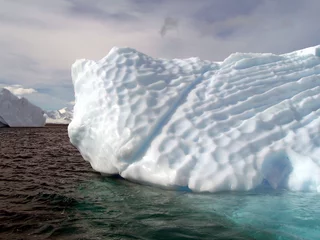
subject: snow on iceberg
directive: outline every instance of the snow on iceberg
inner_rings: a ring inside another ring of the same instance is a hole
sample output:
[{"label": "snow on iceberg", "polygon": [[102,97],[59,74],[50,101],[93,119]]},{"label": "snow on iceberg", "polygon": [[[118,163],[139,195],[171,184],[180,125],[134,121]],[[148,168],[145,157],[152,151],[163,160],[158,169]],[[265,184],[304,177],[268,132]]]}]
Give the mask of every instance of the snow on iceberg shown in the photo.
[{"label": "snow on iceberg", "polygon": [[274,188],[285,188],[296,191],[320,191],[320,46],[281,55],[270,54],[238,53],[233,54],[220,63],[204,61],[197,58],[165,60],[155,59],[129,48],[113,48],[106,57],[97,62],[86,60],[77,60],[71,68],[76,100],[73,119],[68,128],[71,143],[78,148],[84,159],[90,162],[94,169],[105,174],[119,174],[123,177],[131,180],[170,188],[187,187],[194,191],[252,190],[265,184]]},{"label": "snow on iceberg", "polygon": [[8,90],[4,88],[0,90],[0,127],[8,126],[11,127],[40,127],[44,126],[45,122],[45,118],[43,115],[43,110],[40,108],[30,103],[27,99],[23,98],[19,98],[13,94]]}]

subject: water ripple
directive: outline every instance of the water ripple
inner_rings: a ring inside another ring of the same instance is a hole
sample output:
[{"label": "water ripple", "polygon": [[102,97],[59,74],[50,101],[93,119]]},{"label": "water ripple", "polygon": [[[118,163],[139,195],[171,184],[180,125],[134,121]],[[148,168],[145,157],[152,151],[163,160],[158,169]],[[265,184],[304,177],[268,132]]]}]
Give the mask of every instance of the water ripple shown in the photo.
[{"label": "water ripple", "polygon": [[232,239],[236,240],[259,239],[317,239],[320,234],[320,208],[317,194],[278,192],[253,192],[239,193],[197,194],[181,191],[169,191],[132,183],[118,177],[107,178],[93,171],[88,163],[83,160],[77,150],[69,142],[66,126],[54,126],[42,128],[14,128],[0,129],[0,167],[1,171],[0,182],[0,239],[189,239]]}]

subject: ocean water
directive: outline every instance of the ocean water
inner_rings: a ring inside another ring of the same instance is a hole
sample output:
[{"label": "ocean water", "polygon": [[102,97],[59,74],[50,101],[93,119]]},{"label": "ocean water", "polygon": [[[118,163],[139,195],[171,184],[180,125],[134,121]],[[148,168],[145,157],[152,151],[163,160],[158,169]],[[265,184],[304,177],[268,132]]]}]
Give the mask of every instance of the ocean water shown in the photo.
[{"label": "ocean water", "polygon": [[69,142],[66,126],[52,126],[43,128],[12,128],[0,129],[0,166],[1,170],[0,185],[0,239],[190,239],[320,239],[320,195],[313,193],[296,193],[263,189],[253,192],[244,192],[205,194],[198,194],[185,191],[171,191],[132,183],[118,177],[108,178],[93,171],[88,163],[83,160],[76,149]]}]

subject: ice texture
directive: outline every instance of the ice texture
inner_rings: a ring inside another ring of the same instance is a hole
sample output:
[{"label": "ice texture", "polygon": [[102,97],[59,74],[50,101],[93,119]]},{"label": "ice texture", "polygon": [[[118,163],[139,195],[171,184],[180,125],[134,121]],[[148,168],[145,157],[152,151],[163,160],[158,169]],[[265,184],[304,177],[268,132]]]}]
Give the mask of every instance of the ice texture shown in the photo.
[{"label": "ice texture", "polygon": [[45,122],[45,118],[43,115],[43,110],[29,102],[25,97],[19,98],[13,94],[9,90],[2,88],[4,89],[0,89],[0,127],[6,127],[4,126],[15,127],[40,127],[44,126]]},{"label": "ice texture", "polygon": [[165,60],[153,58],[130,48],[113,48],[106,57],[97,62],[89,60],[77,60],[72,67],[72,76],[75,93],[75,103],[73,119],[68,128],[71,143],[78,148],[84,159],[90,162],[95,170],[105,174],[118,174],[129,180],[171,188],[183,187],[198,192],[210,192],[234,190],[250,190],[264,186],[289,189],[295,191],[320,191],[320,45],[286,54],[278,55],[267,53],[233,53],[222,62],[203,61],[198,58]]}]

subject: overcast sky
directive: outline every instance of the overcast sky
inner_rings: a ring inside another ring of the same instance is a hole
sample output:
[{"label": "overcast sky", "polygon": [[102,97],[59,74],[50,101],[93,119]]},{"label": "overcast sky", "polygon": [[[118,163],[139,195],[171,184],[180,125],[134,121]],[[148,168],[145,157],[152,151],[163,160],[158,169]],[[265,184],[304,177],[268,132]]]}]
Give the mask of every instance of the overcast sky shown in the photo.
[{"label": "overcast sky", "polygon": [[106,55],[113,46],[129,46],[154,57],[171,58],[184,58],[197,56],[203,59],[221,61],[233,52],[263,52],[282,53],[320,44],[320,0],[314,0],[0,0],[0,87],[9,86],[12,91],[27,98],[44,109],[58,109],[65,106],[74,99],[72,82],[70,76],[70,66],[76,59],[83,58],[98,60]]}]

